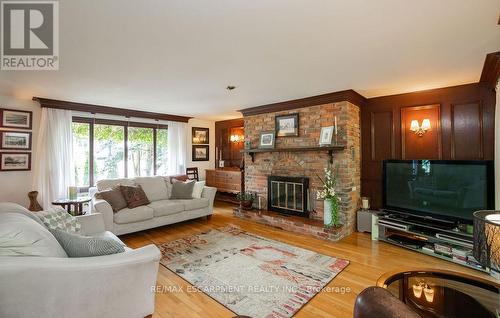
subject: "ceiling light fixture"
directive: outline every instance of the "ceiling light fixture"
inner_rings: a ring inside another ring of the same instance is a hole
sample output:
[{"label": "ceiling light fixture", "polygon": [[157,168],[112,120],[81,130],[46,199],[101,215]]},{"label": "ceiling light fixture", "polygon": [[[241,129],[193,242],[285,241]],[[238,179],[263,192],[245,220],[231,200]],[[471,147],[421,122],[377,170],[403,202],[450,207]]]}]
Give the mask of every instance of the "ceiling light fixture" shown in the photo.
[{"label": "ceiling light fixture", "polygon": [[229,85],[225,88],[229,91],[231,91],[235,89],[236,87],[237,86]]}]

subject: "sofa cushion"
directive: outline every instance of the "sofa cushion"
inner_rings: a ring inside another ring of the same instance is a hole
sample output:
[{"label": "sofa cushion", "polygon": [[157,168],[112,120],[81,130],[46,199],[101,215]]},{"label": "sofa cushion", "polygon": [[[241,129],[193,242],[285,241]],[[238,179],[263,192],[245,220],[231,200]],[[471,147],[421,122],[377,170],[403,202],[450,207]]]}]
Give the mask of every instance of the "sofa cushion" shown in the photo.
[{"label": "sofa cushion", "polygon": [[33,213],[24,207],[16,203],[8,202],[0,202],[0,213],[19,213],[24,215],[34,220],[41,225],[43,225],[42,221]]},{"label": "sofa cushion", "polygon": [[166,183],[164,178],[160,176],[154,177],[138,177],[134,179],[135,183],[141,186],[145,193],[150,202],[161,200],[165,200],[169,199],[169,195]]},{"label": "sofa cushion", "polygon": [[0,213],[0,256],[28,256],[51,257],[61,257],[66,258],[67,254],[54,237],[45,227],[27,216],[20,213]]},{"label": "sofa cushion", "polygon": [[103,179],[96,182],[97,189],[100,191],[111,189],[116,186],[120,185],[131,186],[135,185],[134,181],[130,179],[122,178],[118,178],[120,179]]},{"label": "sofa cushion", "polygon": [[141,221],[153,218],[154,214],[154,210],[147,206],[140,206],[133,209],[127,208],[123,209],[114,214],[114,222],[120,224],[132,223]]},{"label": "sofa cushion", "polygon": [[127,208],[132,209],[140,206],[147,205],[150,203],[144,191],[140,185],[134,186],[126,186],[120,185],[120,189],[124,197],[127,202]]},{"label": "sofa cushion", "polygon": [[192,199],[193,191],[195,183],[194,181],[185,181],[187,182],[178,181],[174,179],[172,185],[172,189],[170,199]]},{"label": "sofa cushion", "polygon": [[154,216],[157,217],[161,216],[170,215],[181,212],[185,210],[185,206],[182,200],[160,200],[162,201],[157,201],[150,203],[152,204],[147,205],[154,210]]},{"label": "sofa cushion", "polygon": [[100,238],[96,237],[84,236],[70,233],[56,229],[51,230],[52,233],[64,249],[69,257],[89,257],[107,255],[121,253],[125,251],[124,246],[113,238],[107,237]]},{"label": "sofa cushion", "polygon": [[68,232],[75,233],[79,233],[81,229],[81,225],[77,218],[69,214],[63,207],[58,206],[50,209],[38,212],[37,211],[35,215],[43,222],[44,226],[50,230],[53,229],[59,229]]},{"label": "sofa cushion", "polygon": [[191,210],[199,209],[204,208],[209,206],[209,200],[205,198],[199,198],[201,199],[182,200],[178,200],[183,202],[186,211]]},{"label": "sofa cushion", "polygon": [[194,198],[198,198],[198,199],[202,197],[202,193],[206,183],[205,181],[199,181],[195,183],[193,190],[192,197]]},{"label": "sofa cushion", "polygon": [[101,191],[95,194],[95,198],[97,199],[101,199],[106,201],[110,204],[112,208],[115,213],[120,210],[127,207],[127,202],[124,197],[120,189],[120,186],[116,186],[111,189]]}]

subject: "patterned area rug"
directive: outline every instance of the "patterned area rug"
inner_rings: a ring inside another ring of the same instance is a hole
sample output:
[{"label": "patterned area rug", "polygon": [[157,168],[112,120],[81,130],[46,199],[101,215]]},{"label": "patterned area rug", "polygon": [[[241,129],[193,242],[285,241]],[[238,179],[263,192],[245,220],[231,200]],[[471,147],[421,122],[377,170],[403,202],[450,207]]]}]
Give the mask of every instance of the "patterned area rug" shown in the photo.
[{"label": "patterned area rug", "polygon": [[237,314],[258,318],[282,318],[291,317],[350,263],[346,260],[330,257],[245,232],[234,226],[230,226],[159,245],[162,255],[161,264],[180,276],[197,288]]}]

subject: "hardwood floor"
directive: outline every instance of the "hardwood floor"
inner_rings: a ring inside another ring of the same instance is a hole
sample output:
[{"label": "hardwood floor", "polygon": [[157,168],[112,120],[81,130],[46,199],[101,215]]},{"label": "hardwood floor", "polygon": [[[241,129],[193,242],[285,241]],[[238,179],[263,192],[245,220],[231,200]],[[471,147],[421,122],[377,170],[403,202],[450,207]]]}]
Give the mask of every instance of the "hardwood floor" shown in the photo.
[{"label": "hardwood floor", "polygon": [[[216,203],[214,215],[210,220],[202,219],[193,220],[127,235],[120,237],[130,247],[135,248],[150,244],[159,244],[184,237],[214,228],[222,227],[228,224],[234,224],[249,232],[293,245],[312,250],[323,254],[350,260],[350,265],[329,283],[328,287],[343,287],[347,292],[321,292],[300,310],[294,317],[298,318],[309,317],[352,317],[354,302],[357,294],[365,288],[374,285],[379,277],[385,272],[401,268],[435,268],[452,270],[492,280],[488,275],[445,261],[401,248],[382,242],[372,241],[370,235],[365,233],[355,233],[336,243],[316,239],[308,236],[289,233],[278,229],[237,218],[232,215],[232,210],[234,206],[226,203]],[[158,285],[170,290],[156,295],[156,308],[153,318],[188,317],[232,317],[236,315],[203,293],[186,292],[189,284],[181,278],[164,267],[160,265],[158,277]]]}]

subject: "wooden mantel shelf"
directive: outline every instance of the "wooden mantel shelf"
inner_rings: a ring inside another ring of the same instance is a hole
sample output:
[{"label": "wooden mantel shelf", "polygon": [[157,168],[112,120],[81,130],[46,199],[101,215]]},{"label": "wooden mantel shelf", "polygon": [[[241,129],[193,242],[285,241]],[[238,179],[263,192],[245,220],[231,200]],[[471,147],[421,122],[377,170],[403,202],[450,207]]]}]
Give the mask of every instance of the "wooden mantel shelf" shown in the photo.
[{"label": "wooden mantel shelf", "polygon": [[343,145],[337,145],[335,146],[325,146],[305,147],[283,148],[263,148],[247,149],[241,150],[241,153],[248,153],[252,158],[252,162],[254,162],[256,153],[280,152],[307,152],[324,151],[328,152],[330,159],[330,163],[333,163],[333,151],[340,151],[345,150],[346,147]]}]

